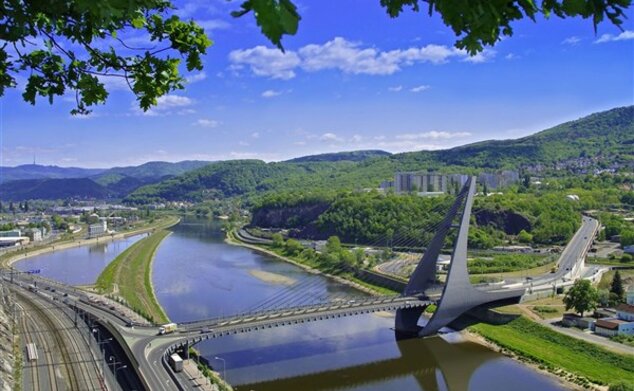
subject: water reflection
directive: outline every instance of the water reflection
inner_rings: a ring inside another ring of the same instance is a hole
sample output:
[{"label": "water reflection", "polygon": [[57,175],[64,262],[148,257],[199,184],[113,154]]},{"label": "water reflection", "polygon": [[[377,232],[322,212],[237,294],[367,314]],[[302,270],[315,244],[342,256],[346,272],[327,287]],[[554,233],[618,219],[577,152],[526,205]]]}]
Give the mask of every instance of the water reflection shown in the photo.
[{"label": "water reflection", "polygon": [[347,390],[452,391],[471,390],[482,391],[499,390],[530,391],[534,390],[557,391],[565,389],[550,379],[480,345],[462,340],[459,334],[423,339],[396,340],[393,330],[393,314],[379,314],[329,320],[220,339],[202,343],[197,346],[217,369],[223,364],[213,358],[218,356],[226,360],[227,377],[237,390],[272,391]]},{"label": "water reflection", "polygon": [[[502,390],[525,391],[541,390],[552,391],[564,389],[550,379],[480,345],[468,342],[451,343],[441,337],[395,341],[393,313],[377,313],[263,330],[256,332],[230,336],[200,343],[196,347],[215,368],[224,372],[223,362],[215,357],[225,359],[227,380],[239,390],[274,391],[344,390],[363,391],[380,390],[417,391],[472,390],[479,391]],[[250,271],[259,270],[280,275],[299,281],[314,279],[308,300],[357,293],[349,288],[291,265],[246,249],[226,244],[219,224],[213,222],[185,221],[173,228],[173,232],[159,247],[154,264],[153,279],[159,301],[173,321],[185,321],[241,312],[279,293],[285,287],[256,277]],[[300,287],[297,295],[306,293]]]},{"label": "water reflection", "polygon": [[72,285],[84,285],[93,284],[100,273],[113,259],[130,246],[137,241],[141,239],[145,235],[137,235],[130,237],[113,241],[102,242],[90,245],[61,250],[36,256],[20,261],[15,264],[16,268],[22,271],[36,269],[40,269],[42,276],[66,283]]},{"label": "water reflection", "polygon": [[[155,257],[153,273],[153,281],[158,299],[173,321],[179,322],[230,315],[254,309],[261,305],[265,306],[274,304],[285,307],[301,304],[309,304],[336,298],[351,298],[365,295],[347,286],[335,282],[322,276],[308,273],[300,268],[246,248],[230,245],[224,242],[224,234],[221,230],[221,224],[215,221],[203,220],[186,220],[172,228],[173,234],[167,237],[160,246]],[[277,277],[285,281],[294,281],[292,285],[281,284],[273,278]],[[253,271],[266,271],[264,277]]]}]

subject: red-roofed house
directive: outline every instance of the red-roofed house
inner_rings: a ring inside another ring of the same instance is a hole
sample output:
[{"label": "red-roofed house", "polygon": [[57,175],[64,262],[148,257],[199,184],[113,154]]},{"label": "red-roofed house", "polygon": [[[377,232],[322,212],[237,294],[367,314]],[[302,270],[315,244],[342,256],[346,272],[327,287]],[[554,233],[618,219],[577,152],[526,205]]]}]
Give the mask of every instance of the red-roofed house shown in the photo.
[{"label": "red-roofed house", "polygon": [[606,318],[600,319],[595,322],[595,333],[606,336],[623,335],[623,334],[630,335],[634,335],[634,305],[622,303],[616,307],[617,314],[617,318]]}]

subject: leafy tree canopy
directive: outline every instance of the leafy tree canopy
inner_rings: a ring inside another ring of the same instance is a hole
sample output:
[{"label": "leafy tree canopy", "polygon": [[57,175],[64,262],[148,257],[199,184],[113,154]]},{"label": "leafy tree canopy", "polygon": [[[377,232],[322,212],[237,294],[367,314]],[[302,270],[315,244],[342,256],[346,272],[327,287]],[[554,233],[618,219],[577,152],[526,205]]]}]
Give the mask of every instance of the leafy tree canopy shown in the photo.
[{"label": "leafy tree canopy", "polygon": [[[513,36],[512,23],[525,18],[535,21],[539,14],[547,18],[553,15],[563,18],[572,17],[592,18],[595,29],[599,23],[606,19],[615,25],[620,27],[625,17],[624,10],[631,4],[631,0],[515,0],[511,1],[501,0],[380,0],[380,4],[385,8],[389,16],[393,18],[398,17],[406,8],[418,12],[425,9],[429,15],[439,14],[446,25],[451,28],[457,37],[456,47],[467,50],[471,55],[482,51],[485,45],[491,46],[498,42],[502,36]],[[301,18],[295,5],[289,0],[247,0],[242,3],[241,10],[233,12],[234,16],[238,17],[253,11],[257,22],[263,33],[276,45],[280,48],[283,35],[294,35],[298,28],[298,24]]]},{"label": "leafy tree canopy", "polygon": [[577,280],[569,291],[567,291],[563,300],[566,310],[573,309],[582,316],[584,312],[595,309],[597,305],[599,297],[597,289],[591,285],[590,280]]},{"label": "leafy tree canopy", "polygon": [[[76,106],[71,112],[75,114],[87,114],[91,106],[105,102],[108,96],[104,78],[109,77],[124,80],[137,97],[139,107],[145,110],[156,104],[158,98],[174,90],[183,88],[183,79],[179,72],[179,66],[184,58],[187,71],[202,69],[201,57],[211,44],[202,27],[191,21],[184,21],[171,13],[173,6],[169,0],[5,0],[0,7],[0,97],[9,88],[16,88],[18,74],[28,74],[23,93],[24,100],[34,105],[38,96],[46,98],[52,103],[54,98],[69,93],[75,93]],[[456,46],[474,54],[499,41],[502,36],[512,36],[513,30],[512,23],[525,18],[535,20],[538,15],[548,16],[592,18],[595,27],[606,19],[620,28],[625,17],[624,10],[631,5],[631,0],[509,0],[379,0],[390,17],[397,17],[406,9],[417,11],[426,8],[430,16],[437,12],[457,36]],[[301,16],[291,0],[246,0],[232,15],[237,18],[252,12],[263,34],[282,50],[282,36],[296,34]],[[126,34],[132,31],[147,35],[151,44],[141,47],[125,41]]]},{"label": "leafy tree canopy", "polygon": [[[131,0],[127,1],[109,0],[5,0],[0,7],[0,97],[9,88],[16,87],[18,74],[28,75],[22,96],[26,102],[34,104],[38,96],[46,98],[52,104],[54,97],[74,92],[77,106],[72,110],[72,114],[87,114],[90,106],[105,102],[108,95],[104,82],[104,78],[118,78],[125,81],[136,96],[140,107],[144,110],[157,103],[157,98],[177,89],[183,88],[183,79],[179,72],[179,65],[184,58],[187,71],[202,70],[201,56],[211,44],[202,27],[191,21],[184,21],[170,13],[173,7],[168,0]],[[138,47],[124,39],[132,33],[147,35],[150,43],[147,47]]]}]

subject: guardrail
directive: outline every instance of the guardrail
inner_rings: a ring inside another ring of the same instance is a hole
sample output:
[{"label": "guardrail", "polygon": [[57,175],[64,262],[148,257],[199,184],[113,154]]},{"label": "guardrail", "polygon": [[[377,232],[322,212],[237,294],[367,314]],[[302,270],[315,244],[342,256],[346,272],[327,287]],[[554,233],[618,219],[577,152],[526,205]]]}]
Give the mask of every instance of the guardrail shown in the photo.
[{"label": "guardrail", "polygon": [[139,363],[125,340],[114,326],[109,320],[105,320],[97,318],[96,321],[110,332],[113,336],[124,352],[130,361],[133,369],[146,390],[151,390],[145,378],[141,372]]}]

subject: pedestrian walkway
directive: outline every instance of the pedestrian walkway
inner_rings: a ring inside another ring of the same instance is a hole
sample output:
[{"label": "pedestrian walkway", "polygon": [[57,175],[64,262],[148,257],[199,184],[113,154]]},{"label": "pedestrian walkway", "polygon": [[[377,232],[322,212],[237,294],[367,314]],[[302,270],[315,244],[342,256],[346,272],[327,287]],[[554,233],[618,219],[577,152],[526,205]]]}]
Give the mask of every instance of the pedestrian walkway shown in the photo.
[{"label": "pedestrian walkway", "polygon": [[600,345],[609,350],[619,353],[633,355],[634,351],[632,347],[609,340],[608,338],[587,332],[574,328],[561,327],[554,324],[562,319],[550,319],[540,322],[555,331],[572,337],[584,340],[588,342]]},{"label": "pedestrian walkway", "polygon": [[194,360],[183,360],[183,370],[187,377],[190,382],[192,389],[196,390],[213,391],[219,391],[217,385],[211,384],[209,379],[202,374],[198,369],[198,368]]}]

